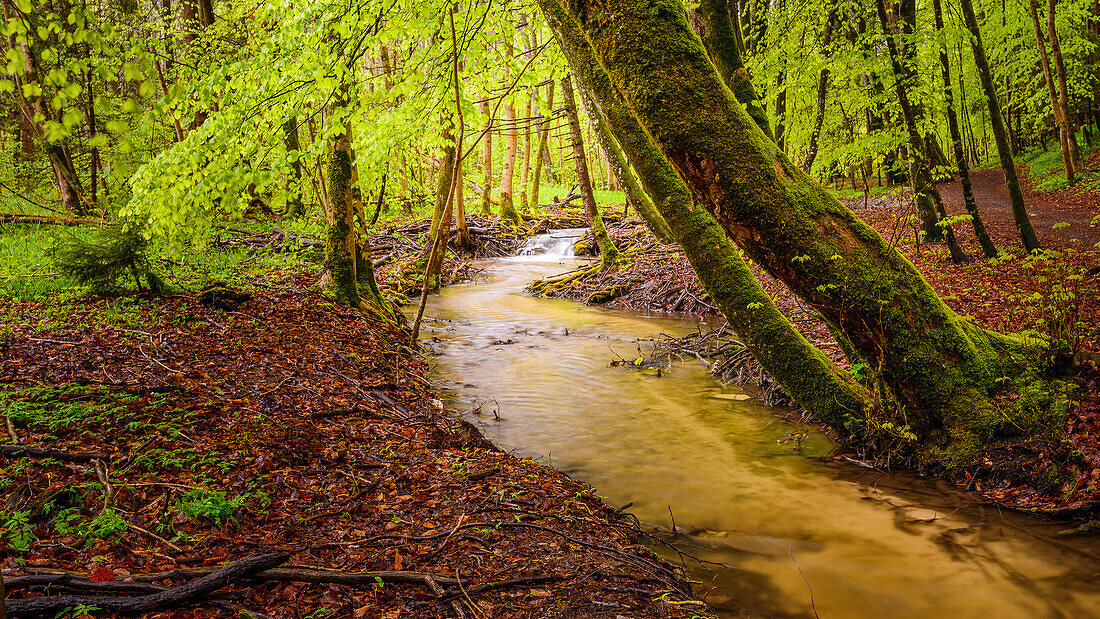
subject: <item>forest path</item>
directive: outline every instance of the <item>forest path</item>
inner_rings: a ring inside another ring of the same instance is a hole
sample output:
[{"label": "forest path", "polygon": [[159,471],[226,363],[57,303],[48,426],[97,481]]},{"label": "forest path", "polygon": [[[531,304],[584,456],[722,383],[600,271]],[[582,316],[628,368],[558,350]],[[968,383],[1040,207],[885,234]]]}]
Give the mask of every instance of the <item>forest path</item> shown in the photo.
[{"label": "forest path", "polygon": [[[1100,200],[1095,193],[1070,187],[1051,192],[1036,192],[1026,170],[1018,166],[1023,187],[1024,197],[1032,224],[1045,247],[1065,247],[1074,237],[1090,247],[1100,241],[1100,225],[1093,223],[1093,218],[1100,214]],[[1018,244],[1019,238],[1012,214],[1011,205],[1002,170],[998,167],[970,171],[975,200],[989,234],[999,246],[1009,243]],[[938,185],[946,209],[951,216],[966,213],[960,182],[956,182]],[[973,236],[973,229],[967,224],[954,226],[965,236]],[[1068,223],[1070,227],[1055,230],[1053,226],[1063,222]],[[1094,156],[1092,164],[1099,161]]]}]

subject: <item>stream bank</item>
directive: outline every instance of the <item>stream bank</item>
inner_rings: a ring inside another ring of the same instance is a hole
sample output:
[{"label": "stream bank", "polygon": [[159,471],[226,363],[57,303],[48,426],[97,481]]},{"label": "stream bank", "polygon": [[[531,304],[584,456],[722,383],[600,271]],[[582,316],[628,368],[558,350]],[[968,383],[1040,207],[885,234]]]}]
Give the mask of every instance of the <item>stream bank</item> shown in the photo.
[{"label": "stream bank", "polygon": [[0,559],[10,604],[24,604],[48,590],[88,596],[109,586],[141,592],[180,585],[217,566],[255,555],[281,556],[281,566],[219,592],[166,608],[158,617],[274,616],[279,617],[708,617],[677,569],[642,546],[632,519],[602,503],[589,486],[534,461],[499,451],[468,424],[447,413],[424,377],[427,367],[407,345],[408,332],[331,304],[308,290],[314,275],[272,269],[239,307],[214,309],[192,296],[96,296],[38,302],[3,300],[4,338],[0,345],[0,389],[13,436],[26,448],[6,446],[0,461],[4,517]]}]

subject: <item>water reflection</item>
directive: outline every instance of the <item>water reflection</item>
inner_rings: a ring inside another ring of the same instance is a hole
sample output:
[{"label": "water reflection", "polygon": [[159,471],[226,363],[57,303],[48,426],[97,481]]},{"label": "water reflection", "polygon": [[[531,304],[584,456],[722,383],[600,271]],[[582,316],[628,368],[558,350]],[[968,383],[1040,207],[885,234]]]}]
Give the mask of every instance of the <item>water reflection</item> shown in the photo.
[{"label": "water reflection", "polygon": [[[708,571],[689,565],[711,604],[728,616],[812,617],[815,610],[822,617],[1100,617],[1099,546],[1095,540],[1054,539],[1059,525],[1036,525],[1032,520],[979,503],[976,498],[934,481],[825,463],[812,457],[827,454],[832,442],[812,428],[778,420],[769,408],[713,396],[737,392],[717,386],[699,363],[683,363],[661,378],[607,365],[614,357],[633,358],[648,345],[637,340],[659,333],[682,334],[699,326],[690,322],[588,308],[570,302],[530,298],[520,292],[527,282],[563,270],[563,266],[501,261],[491,265],[487,282],[452,287],[430,301],[424,336],[438,338],[434,375],[452,388],[456,407],[482,411],[470,417],[494,443],[522,455],[548,458],[556,466],[589,483],[614,506],[634,502],[631,510],[644,522],[669,527],[671,509],[679,526],[696,533],[678,538],[706,549],[705,559],[732,565],[735,569]],[[793,433],[807,433],[804,441],[791,440]]]}]

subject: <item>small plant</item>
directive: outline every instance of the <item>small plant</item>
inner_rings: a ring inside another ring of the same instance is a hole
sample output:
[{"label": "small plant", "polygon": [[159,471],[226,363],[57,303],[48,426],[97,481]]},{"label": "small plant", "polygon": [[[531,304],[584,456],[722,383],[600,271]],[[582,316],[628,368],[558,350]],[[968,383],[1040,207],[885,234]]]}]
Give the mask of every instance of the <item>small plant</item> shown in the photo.
[{"label": "small plant", "polygon": [[124,277],[132,277],[139,292],[144,291],[143,280],[147,283],[150,290],[159,294],[165,287],[163,281],[151,268],[146,253],[149,243],[144,236],[140,225],[133,221],[122,221],[99,230],[98,238],[87,240],[74,236],[60,241],[53,249],[53,261],[60,272],[96,290],[108,289],[114,286]]},{"label": "small plant", "polygon": [[10,512],[5,512],[2,517],[4,533],[0,540],[6,543],[11,550],[22,553],[29,551],[36,538],[33,528],[29,521],[30,510],[17,510]]},{"label": "small plant", "polygon": [[241,508],[248,497],[244,496],[229,499],[225,491],[216,491],[205,488],[196,488],[181,497],[175,508],[177,512],[186,517],[197,518],[205,518],[211,520],[218,526],[230,521],[235,521],[235,514]]},{"label": "small plant", "polygon": [[1051,250],[1038,251],[1024,259],[1024,264],[1032,271],[1039,286],[1038,290],[1025,299],[1035,310],[1035,328],[1049,337],[1050,352],[1055,361],[1072,360],[1080,350],[1083,338],[1083,325],[1080,314],[1084,280],[1086,268],[1077,262],[1075,251],[1071,248],[1062,252]]}]

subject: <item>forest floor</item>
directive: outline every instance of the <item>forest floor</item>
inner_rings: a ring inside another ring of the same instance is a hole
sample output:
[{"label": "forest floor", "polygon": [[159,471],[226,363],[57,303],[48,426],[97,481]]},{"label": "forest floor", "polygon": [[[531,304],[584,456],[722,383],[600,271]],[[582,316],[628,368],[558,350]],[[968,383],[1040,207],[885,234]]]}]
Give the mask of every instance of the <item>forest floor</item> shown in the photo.
[{"label": "forest floor", "polygon": [[[407,343],[409,331],[332,304],[309,289],[317,274],[274,268],[265,270],[243,304],[192,295],[60,295],[40,301],[1,300],[0,374],[1,434],[9,435],[0,453],[0,563],[8,590],[9,616],[77,616],[97,608],[105,611],[167,589],[173,596],[222,565],[253,556],[266,568],[239,572],[228,588],[171,602],[150,617],[675,617],[710,616],[676,568],[639,543],[645,536],[631,517],[604,504],[591,488],[537,462],[503,453],[443,406],[425,378],[426,365]],[[126,600],[86,597],[131,594]],[[43,590],[78,598],[40,595]]]},{"label": "forest floor", "polygon": [[[1100,503],[1100,371],[1100,246],[1100,194],[1075,187],[1040,193],[1026,173],[1021,173],[1031,221],[1045,249],[1051,250],[1044,259],[1027,258],[1019,240],[1001,170],[996,168],[973,171],[974,194],[990,235],[1005,257],[985,261],[968,221],[954,225],[960,244],[972,259],[967,264],[950,264],[944,245],[917,244],[911,199],[902,192],[845,201],[851,208],[910,259],[950,307],[988,329],[1011,332],[1033,329],[1046,333],[1051,322],[1063,320],[1077,333],[1077,362],[1072,373],[1077,404],[1067,415],[1064,429],[1069,445],[1057,441],[1025,444],[1006,442],[984,455],[983,460],[960,475],[956,482],[1004,505],[1035,511],[1085,514]],[[595,294],[607,298],[606,306],[644,312],[659,311],[721,317],[676,245],[660,245],[637,218],[610,224],[608,229],[631,261],[625,266],[596,273],[553,291],[552,295],[586,302]],[[753,264],[750,268],[794,324],[814,343],[842,365],[847,365],[838,346],[820,319],[782,284]],[[949,215],[966,214],[959,182],[939,186]],[[763,399],[770,399],[777,386],[754,364],[736,375],[759,384]],[[1067,482],[1038,488],[1031,481],[1050,467],[1068,467]],[[1093,151],[1089,165],[1100,169],[1100,149]],[[1072,293],[1072,300],[1054,302],[1060,290]]]}]

